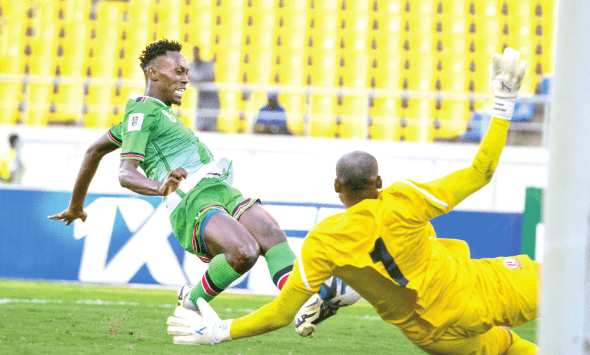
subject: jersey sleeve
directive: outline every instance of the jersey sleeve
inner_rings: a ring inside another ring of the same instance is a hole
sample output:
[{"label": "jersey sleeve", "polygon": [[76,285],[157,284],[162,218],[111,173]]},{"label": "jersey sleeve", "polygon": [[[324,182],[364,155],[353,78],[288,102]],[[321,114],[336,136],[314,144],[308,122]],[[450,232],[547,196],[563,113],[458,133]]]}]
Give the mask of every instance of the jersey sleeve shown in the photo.
[{"label": "jersey sleeve", "polygon": [[438,216],[449,212],[450,210],[451,191],[444,186],[433,182],[427,183],[420,183],[409,180],[403,180],[395,183],[386,189],[382,191],[382,198],[386,207],[384,221],[387,224],[387,215],[394,210],[397,215],[396,218],[404,220],[412,224],[422,224]]},{"label": "jersey sleeve", "polygon": [[317,234],[312,230],[303,242],[301,255],[296,261],[293,267],[293,272],[289,278],[289,282],[291,282],[294,289],[300,292],[308,294],[313,294],[318,292],[323,282],[332,276],[333,264],[327,257],[323,244]]},{"label": "jersey sleeve", "polygon": [[156,123],[156,117],[153,112],[146,113],[138,111],[134,112],[132,111],[127,115],[122,123],[123,126],[122,133],[123,140],[121,156],[121,160],[126,160],[130,159],[135,160],[144,161],[146,149],[150,136]]},{"label": "jersey sleeve", "polygon": [[122,147],[123,142],[122,137],[122,132],[123,124],[122,122],[110,128],[107,132],[107,136],[108,138],[111,142],[119,147]]},{"label": "jersey sleeve", "polygon": [[509,122],[498,118],[493,117],[488,130],[470,167],[458,170],[441,178],[425,183],[420,183],[408,180],[397,182],[381,192],[384,199],[392,198],[396,200],[385,204],[391,206],[396,206],[395,210],[400,211],[402,219],[418,223],[422,223],[440,215],[448,212],[467,197],[486,185],[491,180],[496,168],[505,143]]}]

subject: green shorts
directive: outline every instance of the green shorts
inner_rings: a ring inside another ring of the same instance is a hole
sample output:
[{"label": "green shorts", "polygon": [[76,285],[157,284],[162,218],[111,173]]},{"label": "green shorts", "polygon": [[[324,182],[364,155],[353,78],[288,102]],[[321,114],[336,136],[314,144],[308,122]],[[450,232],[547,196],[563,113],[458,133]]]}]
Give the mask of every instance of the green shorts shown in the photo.
[{"label": "green shorts", "polygon": [[227,213],[237,220],[244,212],[257,202],[261,201],[257,199],[244,198],[239,190],[232,187],[220,178],[214,177],[208,177],[202,179],[189,193],[185,195],[170,217],[172,228],[177,239],[184,249],[191,253],[196,255],[203,261],[207,263],[212,259],[213,255],[210,254],[204,240],[204,232],[206,225],[211,217],[218,213]]}]

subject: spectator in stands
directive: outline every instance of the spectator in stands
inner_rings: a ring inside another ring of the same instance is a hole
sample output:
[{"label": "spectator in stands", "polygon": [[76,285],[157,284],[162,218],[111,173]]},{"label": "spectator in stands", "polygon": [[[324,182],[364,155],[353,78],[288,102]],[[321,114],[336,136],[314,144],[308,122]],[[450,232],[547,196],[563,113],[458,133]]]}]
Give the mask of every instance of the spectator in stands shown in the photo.
[{"label": "spectator in stands", "polygon": [[260,109],[254,125],[254,132],[264,134],[278,134],[291,135],[287,125],[287,119],[285,110],[278,102],[278,96],[276,92],[269,92],[267,96],[268,98],[268,104]]},{"label": "spectator in stands", "polygon": [[8,138],[10,148],[0,157],[0,183],[19,184],[21,181],[24,174],[24,166],[20,158],[20,139],[17,133],[11,133]]},{"label": "spectator in stands", "polygon": [[196,127],[198,131],[217,131],[217,121],[220,105],[219,95],[217,89],[203,88],[201,84],[209,84],[215,82],[214,62],[202,60],[200,56],[200,50],[198,46],[193,46],[193,61],[188,63],[189,71],[188,77],[190,82],[196,86],[197,92]]}]

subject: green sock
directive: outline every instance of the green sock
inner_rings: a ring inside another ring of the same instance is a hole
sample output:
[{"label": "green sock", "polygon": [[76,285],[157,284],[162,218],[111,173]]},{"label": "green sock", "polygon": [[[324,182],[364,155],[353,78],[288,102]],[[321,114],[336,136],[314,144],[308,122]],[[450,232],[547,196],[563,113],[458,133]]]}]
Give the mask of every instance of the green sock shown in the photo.
[{"label": "green sock", "polygon": [[198,298],[202,298],[209,302],[226,288],[234,281],[243,275],[236,272],[227,262],[223,253],[221,253],[214,257],[211,261],[207,270],[198,285],[190,292],[190,300],[196,307],[196,302]]},{"label": "green sock", "polygon": [[271,278],[279,290],[282,289],[292,271],[294,262],[296,257],[292,250],[290,248],[287,242],[279,243],[266,252],[265,256],[268,266]]}]

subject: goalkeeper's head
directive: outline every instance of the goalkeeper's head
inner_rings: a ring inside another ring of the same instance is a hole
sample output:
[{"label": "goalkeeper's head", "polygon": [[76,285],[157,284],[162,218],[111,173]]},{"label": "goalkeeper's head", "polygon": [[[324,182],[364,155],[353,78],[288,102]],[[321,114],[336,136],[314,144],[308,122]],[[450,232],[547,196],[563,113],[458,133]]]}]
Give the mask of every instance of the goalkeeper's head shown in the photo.
[{"label": "goalkeeper's head", "polygon": [[356,151],[343,155],[338,161],[336,167],[335,191],[339,194],[340,199],[347,208],[365,199],[373,199],[378,198],[379,194],[378,190],[382,187],[382,182],[381,178],[378,174],[378,166],[376,158],[368,153],[361,151]]},{"label": "goalkeeper's head", "polygon": [[141,66],[146,80],[146,95],[159,99],[167,105],[175,104],[180,105],[183,93],[188,82],[188,67],[184,57],[180,53],[182,46],[178,41],[164,39],[159,41],[149,44],[143,51],[139,57]]}]

